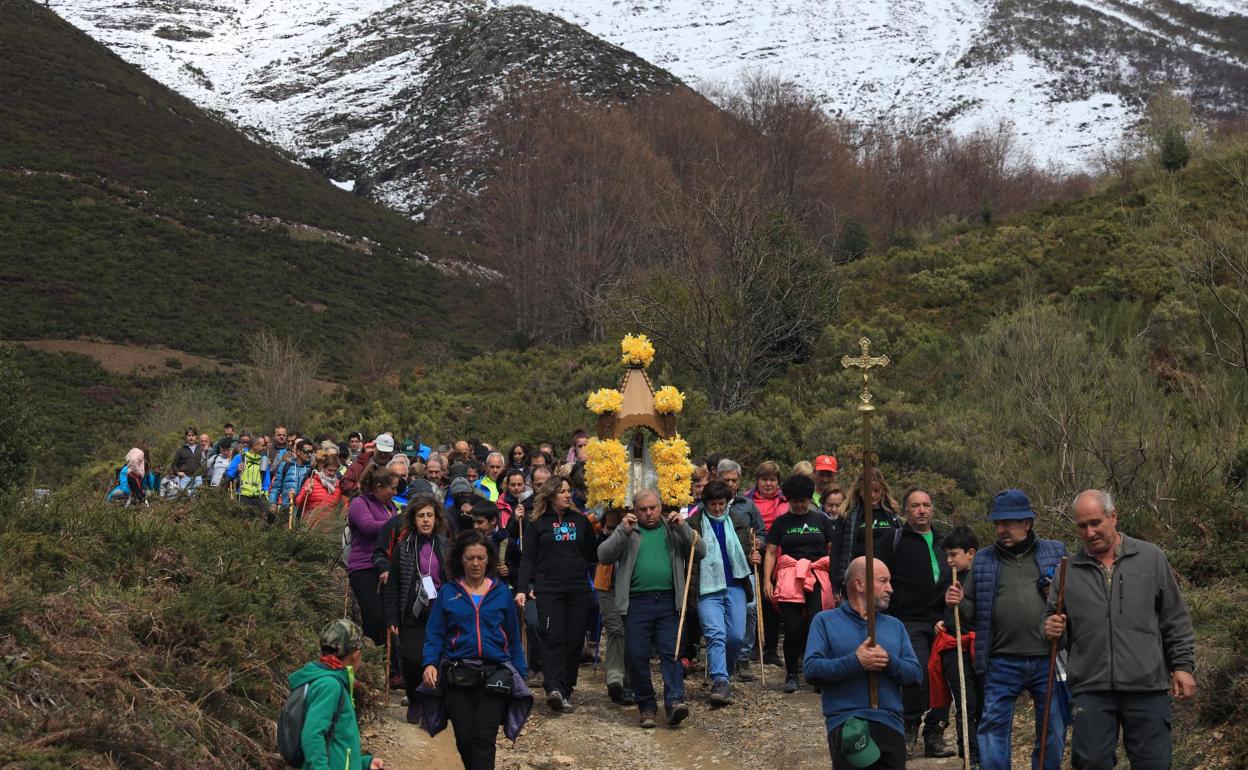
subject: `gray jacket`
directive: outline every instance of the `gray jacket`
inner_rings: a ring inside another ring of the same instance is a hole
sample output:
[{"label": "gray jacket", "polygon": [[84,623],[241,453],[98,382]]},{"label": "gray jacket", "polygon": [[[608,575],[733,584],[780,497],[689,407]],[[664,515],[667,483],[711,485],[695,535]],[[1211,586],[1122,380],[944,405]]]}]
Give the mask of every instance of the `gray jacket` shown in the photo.
[{"label": "gray jacket", "polygon": [[[1192,623],[1167,558],[1156,545],[1122,535],[1122,553],[1114,567],[1109,585],[1098,562],[1083,549],[1070,559],[1065,590],[1066,635],[1062,641],[1069,651],[1068,666],[1069,683],[1073,693],[1097,691],[1156,692],[1168,690],[1172,671],[1194,672],[1195,636]],[[1051,585],[1046,618],[1055,611],[1057,580]]]},{"label": "gray jacket", "polygon": [[[615,565],[613,591],[619,613],[624,616],[628,610],[631,580],[641,540],[637,524],[631,531],[620,525],[598,546],[599,563]],[[693,531],[683,519],[675,528],[662,519],[660,524],[668,529],[667,542],[673,577],[677,609],[684,592],[689,550],[694,537]],[[700,560],[706,553],[705,543],[699,537],[693,551],[695,560]]]}]

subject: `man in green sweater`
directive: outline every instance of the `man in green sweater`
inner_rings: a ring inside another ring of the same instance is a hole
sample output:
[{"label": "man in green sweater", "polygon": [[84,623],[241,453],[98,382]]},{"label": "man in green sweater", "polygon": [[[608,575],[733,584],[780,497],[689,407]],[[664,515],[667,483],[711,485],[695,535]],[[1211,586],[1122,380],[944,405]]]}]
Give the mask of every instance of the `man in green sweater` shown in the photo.
[{"label": "man in green sweater", "polygon": [[307,686],[305,714],[301,738],[305,770],[386,770],[384,761],[363,753],[352,693],[356,673],[361,663],[364,635],[362,629],[350,620],[340,619],[329,624],[320,634],[321,657],[291,674],[287,679],[291,690]]},{"label": "man in green sweater", "polygon": [[646,489],[634,496],[634,510],[625,514],[620,524],[598,548],[599,563],[616,565],[613,589],[618,610],[625,618],[625,659],[640,713],[640,726],[654,728],[657,706],[650,670],[651,650],[657,647],[664,686],[664,700],[667,725],[676,726],[687,717],[682,666],[676,659],[676,640],[680,619],[680,601],[684,595],[686,567],[691,549],[696,560],[705,556],[705,545],[675,510],[663,518],[661,501],[657,491]]}]

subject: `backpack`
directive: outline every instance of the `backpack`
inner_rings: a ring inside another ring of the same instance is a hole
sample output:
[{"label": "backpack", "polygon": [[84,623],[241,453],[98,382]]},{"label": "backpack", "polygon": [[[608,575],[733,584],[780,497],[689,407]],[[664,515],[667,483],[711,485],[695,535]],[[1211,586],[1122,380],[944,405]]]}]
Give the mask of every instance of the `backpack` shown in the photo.
[{"label": "backpack", "polygon": [[[279,752],[289,766],[302,769],[304,763],[304,756],[301,741],[302,732],[306,716],[307,698],[310,682],[291,691],[284,703],[277,717],[277,741]],[[345,687],[339,691],[339,698],[326,737],[327,746],[332,740],[339,713],[343,708],[345,699]]]}]

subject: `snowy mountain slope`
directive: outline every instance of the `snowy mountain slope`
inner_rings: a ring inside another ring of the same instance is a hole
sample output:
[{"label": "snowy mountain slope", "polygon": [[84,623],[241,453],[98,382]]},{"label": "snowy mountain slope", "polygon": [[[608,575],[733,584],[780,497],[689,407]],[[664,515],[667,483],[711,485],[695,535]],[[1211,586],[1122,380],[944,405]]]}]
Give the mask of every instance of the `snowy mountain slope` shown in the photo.
[{"label": "snowy mountain slope", "polygon": [[1238,113],[1248,105],[1248,0],[785,0],[528,0],[534,8],[555,13],[666,68],[697,88],[731,82],[748,70],[772,73],[797,83],[834,113],[862,121],[888,120],[905,125],[947,125],[961,133],[1009,120],[1036,157],[1078,167],[1090,160],[1101,145],[1116,140],[1137,117],[1145,99],[1161,82],[1174,81],[1210,113]]},{"label": "snowy mountain slope", "polygon": [[626,97],[652,90],[679,88],[681,83],[666,72],[553,16],[522,8],[492,8],[478,0],[56,0],[52,9],[153,77],[351,188],[358,180],[361,190],[405,213],[419,215],[428,201],[426,192],[451,170],[445,147],[460,143],[500,95],[504,80],[567,80],[584,92]]}]

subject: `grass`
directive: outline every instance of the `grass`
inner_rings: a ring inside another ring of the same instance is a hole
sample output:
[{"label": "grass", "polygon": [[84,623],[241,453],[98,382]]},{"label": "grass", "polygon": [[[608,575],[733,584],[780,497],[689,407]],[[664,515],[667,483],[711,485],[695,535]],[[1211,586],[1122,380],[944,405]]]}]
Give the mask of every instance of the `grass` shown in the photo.
[{"label": "grass", "polygon": [[[199,768],[284,766],[276,753],[274,716],[285,696],[285,675],[316,655],[316,633],[341,611],[342,573],[331,571],[337,549],[332,537],[269,528],[247,519],[228,500],[205,497],[195,504],[138,510],[61,497],[45,505],[0,498],[0,545],[7,557],[0,564],[0,688],[15,697],[0,698],[0,765],[27,768]],[[365,668],[366,681],[378,681],[379,673]]]}]

